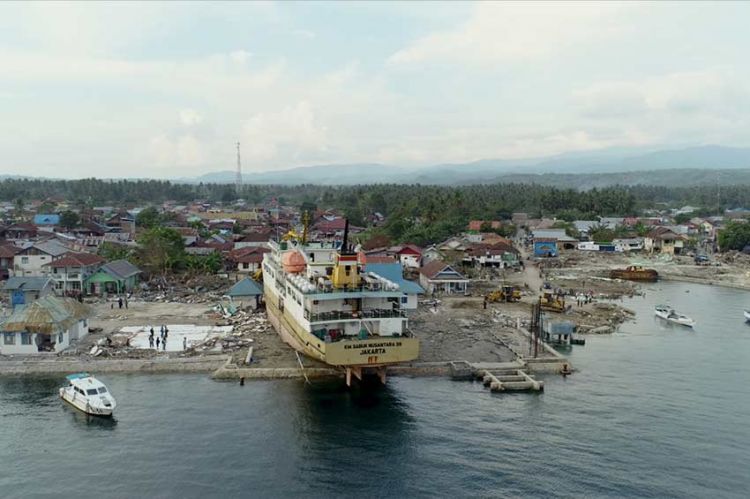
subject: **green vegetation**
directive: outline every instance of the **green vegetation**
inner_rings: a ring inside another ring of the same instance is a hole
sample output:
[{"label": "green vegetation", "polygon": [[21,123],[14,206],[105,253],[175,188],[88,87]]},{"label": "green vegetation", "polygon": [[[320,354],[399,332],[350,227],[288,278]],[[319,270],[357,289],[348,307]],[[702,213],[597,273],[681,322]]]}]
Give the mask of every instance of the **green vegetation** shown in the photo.
[{"label": "green vegetation", "polygon": [[104,242],[99,246],[97,254],[108,261],[127,259],[129,260],[133,258],[133,251],[125,245],[115,244],[108,242]]},{"label": "green vegetation", "polygon": [[[244,185],[239,193],[234,193],[234,186],[215,184],[176,184],[158,180],[110,181],[87,179],[73,181],[29,179],[7,179],[0,182],[0,200],[18,200],[23,208],[23,199],[42,199],[57,198],[86,200],[87,207],[104,204],[126,207],[151,205],[169,200],[184,203],[195,200],[214,202],[232,202],[239,197],[251,204],[263,204],[275,199],[280,203],[308,208],[335,208],[345,214],[354,225],[367,226],[366,219],[375,211],[387,216],[386,224],[368,232],[369,236],[386,235],[393,243],[410,242],[425,244],[440,241],[464,229],[470,219],[488,220],[507,219],[512,212],[523,211],[532,217],[557,216],[566,221],[581,219],[593,220],[597,217],[637,215],[646,209],[691,205],[715,208],[714,212],[727,208],[750,206],[750,185],[728,185],[721,189],[721,207],[717,206],[716,185],[668,188],[650,185],[620,186],[583,190],[527,183],[450,186],[388,184],[349,186],[310,185],[284,186],[260,185]],[[155,209],[145,209],[138,215],[137,227],[154,228],[166,224],[169,220]],[[514,228],[505,225],[499,232],[505,235]],[[580,175],[578,180],[585,181],[586,175]]]},{"label": "green vegetation", "polygon": [[60,224],[64,229],[70,230],[78,226],[80,222],[80,218],[78,214],[69,210],[65,210],[60,215]]},{"label": "green vegetation", "polygon": [[137,260],[148,272],[165,274],[169,271],[177,270],[184,261],[185,255],[183,240],[179,232],[173,229],[157,227],[145,231],[139,236],[138,241],[140,247],[136,254]]},{"label": "green vegetation", "polygon": [[750,223],[735,221],[731,221],[719,232],[718,237],[719,245],[722,251],[735,250],[741,250],[750,244]]}]

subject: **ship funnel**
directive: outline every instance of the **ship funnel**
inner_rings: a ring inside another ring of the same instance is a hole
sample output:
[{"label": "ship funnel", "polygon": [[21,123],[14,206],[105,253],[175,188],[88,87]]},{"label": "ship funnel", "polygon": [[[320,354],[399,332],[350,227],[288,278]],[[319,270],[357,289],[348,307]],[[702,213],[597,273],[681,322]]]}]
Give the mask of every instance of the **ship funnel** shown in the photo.
[{"label": "ship funnel", "polygon": [[348,241],[349,223],[348,219],[349,218],[345,219],[345,226],[342,244],[341,250],[341,254],[347,254],[349,253],[348,248]]}]

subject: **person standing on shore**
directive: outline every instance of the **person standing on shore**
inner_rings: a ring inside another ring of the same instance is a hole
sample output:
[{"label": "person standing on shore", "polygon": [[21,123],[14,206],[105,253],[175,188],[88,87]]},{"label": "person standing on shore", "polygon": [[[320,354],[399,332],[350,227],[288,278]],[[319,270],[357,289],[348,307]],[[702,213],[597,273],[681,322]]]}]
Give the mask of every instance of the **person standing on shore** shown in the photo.
[{"label": "person standing on shore", "polygon": [[152,334],[150,337],[149,335],[149,348],[153,348],[154,346],[154,338]]},{"label": "person standing on shore", "polygon": [[168,329],[166,325],[164,325],[164,339],[165,341],[168,335]]},{"label": "person standing on shore", "polygon": [[187,341],[186,337],[183,337],[183,350],[187,350]]},{"label": "person standing on shore", "polygon": [[157,351],[158,351],[160,344],[160,338],[156,338],[156,347]]},{"label": "person standing on shore", "polygon": [[166,349],[166,336],[162,341],[162,350],[165,351]]},{"label": "person standing on shore", "polygon": [[118,305],[119,309],[122,309],[123,307],[123,301],[122,297],[118,297]]}]

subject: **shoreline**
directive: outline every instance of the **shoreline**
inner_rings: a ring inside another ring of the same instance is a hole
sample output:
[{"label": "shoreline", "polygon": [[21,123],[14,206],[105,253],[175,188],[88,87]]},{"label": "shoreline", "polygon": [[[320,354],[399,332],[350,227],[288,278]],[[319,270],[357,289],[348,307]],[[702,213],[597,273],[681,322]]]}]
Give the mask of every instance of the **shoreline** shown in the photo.
[{"label": "shoreline", "polygon": [[[44,359],[0,360],[0,376],[51,375],[78,372],[130,374],[177,374],[182,373],[209,374],[212,379],[221,381],[246,379],[251,380],[343,378],[345,374],[342,369],[323,367],[305,367],[304,370],[297,367],[243,367],[231,363],[231,356],[221,356],[217,358],[183,358],[150,360],[146,359],[99,359],[95,360],[75,359]],[[388,376],[431,377],[435,376],[448,377],[452,375],[451,364],[458,361],[439,361],[435,362],[418,362],[405,365],[389,366],[387,372]],[[556,352],[557,356],[553,357],[518,359],[530,373],[558,373],[562,368],[562,364],[571,364],[565,357]]]},{"label": "shoreline", "polygon": [[690,283],[695,284],[700,284],[710,286],[722,287],[730,289],[736,289],[746,291],[750,291],[750,285],[745,285],[734,283],[730,283],[719,280],[710,280],[706,278],[685,276],[670,274],[664,274],[660,273],[659,280]]}]

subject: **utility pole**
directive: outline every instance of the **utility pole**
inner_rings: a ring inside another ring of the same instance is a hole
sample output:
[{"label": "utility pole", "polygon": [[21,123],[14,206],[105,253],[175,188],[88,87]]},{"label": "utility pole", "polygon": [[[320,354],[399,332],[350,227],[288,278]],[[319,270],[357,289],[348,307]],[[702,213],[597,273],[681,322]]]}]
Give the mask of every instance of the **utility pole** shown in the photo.
[{"label": "utility pole", "polygon": [[241,195],[242,185],[241,157],[240,156],[240,142],[236,142],[237,154],[237,158],[236,177],[235,181],[236,193],[239,197]]}]

